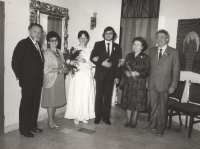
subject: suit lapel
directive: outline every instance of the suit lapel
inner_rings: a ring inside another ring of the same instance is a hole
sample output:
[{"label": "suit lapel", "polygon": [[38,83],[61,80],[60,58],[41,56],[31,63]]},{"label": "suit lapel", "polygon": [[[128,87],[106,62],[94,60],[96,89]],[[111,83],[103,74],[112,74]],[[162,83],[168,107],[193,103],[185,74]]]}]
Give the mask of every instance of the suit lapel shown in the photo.
[{"label": "suit lapel", "polygon": [[[32,54],[33,54],[33,57],[34,55],[36,59],[39,59],[37,60],[42,62],[42,60],[40,54],[34,44],[30,38],[29,36],[27,39],[27,40],[29,43],[30,48],[29,49]],[[42,52],[40,53],[42,54]],[[43,56],[44,55],[42,55],[42,56]]]}]

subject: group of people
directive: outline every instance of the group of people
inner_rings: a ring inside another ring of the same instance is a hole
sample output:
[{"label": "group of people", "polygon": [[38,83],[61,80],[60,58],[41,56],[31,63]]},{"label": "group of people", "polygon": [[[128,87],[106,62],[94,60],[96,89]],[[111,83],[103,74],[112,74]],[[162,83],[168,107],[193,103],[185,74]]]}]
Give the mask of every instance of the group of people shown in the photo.
[{"label": "group of people", "polygon": [[[146,53],[147,43],[144,38],[140,37],[133,38],[133,51],[127,55],[124,63],[119,66],[119,60],[123,58],[120,46],[114,42],[116,35],[115,30],[111,27],[106,27],[102,35],[104,40],[95,43],[93,50],[86,46],[90,38],[88,32],[83,30],[78,33],[79,45],[75,48],[81,51],[78,57],[69,63],[77,66],[78,70],[69,82],[69,87],[66,98],[65,78],[65,74],[69,74],[63,54],[58,47],[60,39],[59,35],[54,31],[48,32],[46,37],[47,43],[47,49],[41,51],[41,46],[39,42],[43,31],[43,27],[37,23],[33,23],[28,26],[29,37],[20,41],[14,49],[12,60],[12,67],[21,88],[22,96],[19,111],[19,132],[26,137],[35,137],[31,132],[41,133],[43,130],[38,128],[37,123],[38,114],[41,97],[41,106],[47,109],[48,117],[48,127],[53,130],[56,130],[60,127],[54,122],[54,116],[57,108],[61,107],[66,105],[67,98],[67,107],[64,117],[68,119],[73,119],[76,126],[81,121],[87,124],[89,119],[95,119],[93,124],[99,124],[102,119],[107,125],[111,125],[110,117],[111,103],[113,85],[117,85],[120,81],[121,76],[123,76],[124,85],[122,95],[122,107],[126,109],[127,113],[127,120],[125,127],[135,128],[137,125],[137,119],[140,111],[145,111],[147,107],[146,88],[150,91],[151,117],[149,125],[143,129],[145,131],[153,129],[157,129],[157,135],[162,136],[164,131],[166,118],[168,94],[173,93],[177,86],[180,70],[179,51],[168,46],[169,36],[168,32],[164,30],[160,30],[156,33],[157,45],[159,46],[149,49]],[[96,66],[94,78],[92,72],[92,66]]]}]

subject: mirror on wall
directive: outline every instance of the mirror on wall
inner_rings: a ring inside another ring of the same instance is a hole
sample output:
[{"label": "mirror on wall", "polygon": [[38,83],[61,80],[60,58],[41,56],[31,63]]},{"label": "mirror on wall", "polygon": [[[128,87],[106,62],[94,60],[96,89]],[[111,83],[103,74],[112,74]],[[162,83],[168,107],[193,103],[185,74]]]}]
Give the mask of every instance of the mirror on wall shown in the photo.
[{"label": "mirror on wall", "polygon": [[47,48],[46,38],[46,34],[50,31],[54,31],[58,33],[61,38],[60,39],[60,43],[59,47],[62,51],[66,51],[68,46],[68,19],[69,21],[68,9],[54,5],[43,2],[42,2],[35,0],[30,0],[29,6],[30,10],[30,23],[37,23],[42,25],[44,30],[43,34],[41,39],[42,47],[44,50]]}]

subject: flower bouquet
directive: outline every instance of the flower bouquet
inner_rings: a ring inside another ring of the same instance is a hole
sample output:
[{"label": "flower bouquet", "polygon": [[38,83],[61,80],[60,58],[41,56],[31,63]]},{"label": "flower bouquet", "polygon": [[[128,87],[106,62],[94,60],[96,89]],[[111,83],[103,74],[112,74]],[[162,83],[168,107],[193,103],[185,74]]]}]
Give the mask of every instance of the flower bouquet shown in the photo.
[{"label": "flower bouquet", "polygon": [[77,58],[82,50],[78,50],[73,47],[69,50],[67,50],[63,53],[66,63],[66,68],[67,68],[70,73],[71,71],[72,76],[76,75],[75,74],[75,71],[76,73],[79,69],[78,70],[79,61],[78,63]]}]

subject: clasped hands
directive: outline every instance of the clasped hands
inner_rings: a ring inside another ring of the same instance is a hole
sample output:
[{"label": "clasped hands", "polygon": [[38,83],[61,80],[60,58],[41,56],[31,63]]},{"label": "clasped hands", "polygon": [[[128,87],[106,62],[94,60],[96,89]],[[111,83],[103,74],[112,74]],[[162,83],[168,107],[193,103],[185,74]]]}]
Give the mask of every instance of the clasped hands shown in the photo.
[{"label": "clasped hands", "polygon": [[124,73],[128,76],[127,77],[133,76],[132,77],[136,78],[134,77],[139,76],[139,73],[136,71],[127,71]]},{"label": "clasped hands", "polygon": [[[109,60],[107,59],[102,62],[102,66],[109,68],[112,66],[112,63],[107,61]],[[97,62],[99,59],[99,57],[97,56],[95,57],[93,57],[92,61]]]}]

